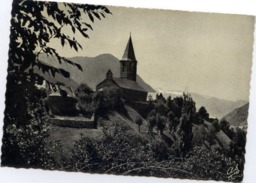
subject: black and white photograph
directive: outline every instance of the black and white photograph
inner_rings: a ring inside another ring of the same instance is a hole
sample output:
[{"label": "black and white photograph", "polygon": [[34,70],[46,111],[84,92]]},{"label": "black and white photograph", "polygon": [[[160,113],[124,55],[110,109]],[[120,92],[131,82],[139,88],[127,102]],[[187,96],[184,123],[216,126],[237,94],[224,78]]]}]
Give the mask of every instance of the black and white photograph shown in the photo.
[{"label": "black and white photograph", "polygon": [[5,94],[5,103],[1,152],[1,167],[9,167],[23,169],[35,169],[55,171],[156,178],[223,181],[228,182],[242,182],[244,175],[248,122],[251,73],[253,52],[255,16],[249,15],[139,8],[80,3],[26,0],[13,0],[11,14],[8,60],[1,60],[8,63]]}]

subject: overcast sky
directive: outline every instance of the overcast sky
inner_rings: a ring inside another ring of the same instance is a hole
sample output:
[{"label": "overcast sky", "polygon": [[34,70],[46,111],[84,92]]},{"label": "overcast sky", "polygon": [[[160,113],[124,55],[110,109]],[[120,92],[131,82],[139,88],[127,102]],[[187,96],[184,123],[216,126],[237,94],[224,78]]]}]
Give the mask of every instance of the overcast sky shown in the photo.
[{"label": "overcast sky", "polygon": [[95,56],[105,53],[109,53],[121,59],[131,31],[136,57],[138,61],[138,74],[149,84],[154,88],[168,91],[172,90],[177,91],[183,91],[186,87],[191,92],[195,92],[201,94],[231,100],[248,100],[249,94],[253,44],[254,18],[250,16],[217,14],[174,11],[166,10],[155,10],[113,7],[108,7],[114,15],[108,15],[106,19],[93,23],[94,30],[89,33],[90,39],[86,40],[78,37],[84,49],[78,52],[73,52],[68,49],[62,49],[62,55],[67,57],[80,56]]}]

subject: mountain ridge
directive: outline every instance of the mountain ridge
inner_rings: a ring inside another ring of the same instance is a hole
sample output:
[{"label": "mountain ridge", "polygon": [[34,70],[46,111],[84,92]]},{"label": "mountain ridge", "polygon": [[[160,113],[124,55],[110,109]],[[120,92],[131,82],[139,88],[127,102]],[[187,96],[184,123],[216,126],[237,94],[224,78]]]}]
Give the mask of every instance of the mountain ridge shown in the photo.
[{"label": "mountain ridge", "polygon": [[[56,67],[65,69],[70,72],[71,76],[70,79],[64,78],[57,74],[55,78],[51,77],[48,73],[47,78],[52,81],[55,80],[63,82],[66,85],[75,89],[81,84],[84,83],[91,87],[94,91],[96,89],[96,85],[102,81],[106,78],[106,73],[109,69],[113,72],[113,77],[120,77],[120,68],[119,61],[116,57],[111,54],[105,53],[106,54],[101,54],[95,57],[85,57],[81,56],[68,58],[75,63],[80,64],[83,69],[83,72],[79,70],[75,67],[67,64],[61,64],[53,58],[46,55],[40,55],[42,60]],[[214,97],[201,95],[202,94],[190,93],[196,103],[197,111],[201,106],[205,106],[211,117],[220,119],[227,114],[235,109],[235,108],[240,107],[248,101],[231,101]],[[151,92],[162,92],[163,96],[167,98],[169,96],[176,97],[182,95],[183,92],[171,91],[166,91],[157,89],[153,89],[150,85],[143,81],[143,80],[137,73],[137,83],[143,87],[146,91]]]},{"label": "mountain ridge", "polygon": [[229,122],[231,124],[229,125],[238,126],[243,126],[247,125],[248,112],[249,108],[249,103],[248,103],[244,105],[235,109],[223,117],[222,120],[225,120]]},{"label": "mountain ridge", "polygon": [[[112,72],[114,77],[120,77],[120,65],[119,61],[116,57],[111,54],[105,53],[107,54],[101,54],[95,57],[83,57],[83,56],[68,58],[70,60],[75,63],[80,64],[83,70],[83,72],[82,72],[75,67],[67,65],[68,64],[59,64],[56,60],[56,59],[52,57],[48,57],[47,55],[40,55],[40,59],[46,61],[44,62],[49,64],[49,63],[53,66],[58,68],[62,68],[70,72],[71,76],[71,79],[79,85],[83,83],[87,84],[89,86],[94,90],[96,89],[96,85],[102,81],[106,78],[105,73],[110,69]],[[154,92],[154,89],[148,84],[137,74],[137,83],[143,87],[146,91],[150,92]]]}]

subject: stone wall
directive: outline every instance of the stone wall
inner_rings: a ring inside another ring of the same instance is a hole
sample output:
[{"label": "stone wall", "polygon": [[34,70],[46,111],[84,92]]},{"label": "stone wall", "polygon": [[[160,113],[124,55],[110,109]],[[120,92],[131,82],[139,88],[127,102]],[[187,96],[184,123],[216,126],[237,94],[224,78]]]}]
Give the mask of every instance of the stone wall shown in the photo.
[{"label": "stone wall", "polygon": [[62,127],[80,128],[91,128],[89,129],[97,128],[96,121],[94,120],[94,116],[90,119],[79,117],[62,117],[54,116],[56,117],[52,117],[49,122],[54,125]]}]

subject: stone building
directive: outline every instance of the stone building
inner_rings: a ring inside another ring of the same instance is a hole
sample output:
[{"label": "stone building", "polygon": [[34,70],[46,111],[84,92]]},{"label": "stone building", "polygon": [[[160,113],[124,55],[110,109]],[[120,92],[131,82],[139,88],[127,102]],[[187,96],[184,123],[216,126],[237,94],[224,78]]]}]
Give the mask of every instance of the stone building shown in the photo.
[{"label": "stone building", "polygon": [[119,88],[121,91],[122,98],[127,101],[133,102],[136,101],[146,101],[147,97],[147,91],[136,82],[137,72],[137,62],[134,51],[131,36],[130,36],[125,50],[122,58],[120,61],[120,76],[119,78],[115,77],[113,77],[112,71],[108,70],[106,74],[106,78],[96,86],[96,91],[104,90],[108,88]]}]

